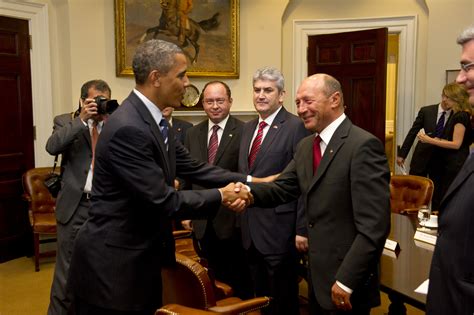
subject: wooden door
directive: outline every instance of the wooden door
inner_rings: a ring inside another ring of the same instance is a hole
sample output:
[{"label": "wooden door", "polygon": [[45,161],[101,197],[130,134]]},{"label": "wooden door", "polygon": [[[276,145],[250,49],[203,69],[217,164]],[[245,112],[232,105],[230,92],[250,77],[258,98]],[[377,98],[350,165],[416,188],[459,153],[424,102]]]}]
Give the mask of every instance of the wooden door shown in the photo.
[{"label": "wooden door", "polygon": [[22,174],[27,170],[34,167],[34,149],[30,62],[28,21],[0,16],[0,107],[1,111],[0,120],[0,237],[0,262],[25,255],[31,247],[32,241],[28,219],[27,206],[21,197],[23,192],[22,183]]},{"label": "wooden door", "polygon": [[309,36],[308,45],[308,75],[316,73],[327,73],[339,80],[342,86],[346,109],[346,113],[353,123],[377,136],[384,144],[385,140],[385,112],[387,48],[387,28],[341,33]]}]

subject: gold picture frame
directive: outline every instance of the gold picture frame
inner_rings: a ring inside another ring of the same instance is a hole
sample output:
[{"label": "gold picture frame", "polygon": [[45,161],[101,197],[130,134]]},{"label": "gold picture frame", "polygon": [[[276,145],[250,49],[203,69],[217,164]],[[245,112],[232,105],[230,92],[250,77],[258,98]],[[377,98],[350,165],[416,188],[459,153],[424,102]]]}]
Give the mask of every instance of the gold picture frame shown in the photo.
[{"label": "gold picture frame", "polygon": [[[239,78],[239,0],[148,0],[115,0],[115,26],[116,76],[133,76],[133,71],[131,65],[134,51],[139,43],[153,38],[162,39],[176,43],[183,49],[189,61],[188,76],[197,77],[216,77]],[[180,14],[178,8],[180,1],[185,5],[190,5],[191,11],[184,17],[185,13]],[[180,25],[185,25],[182,29]]]}]

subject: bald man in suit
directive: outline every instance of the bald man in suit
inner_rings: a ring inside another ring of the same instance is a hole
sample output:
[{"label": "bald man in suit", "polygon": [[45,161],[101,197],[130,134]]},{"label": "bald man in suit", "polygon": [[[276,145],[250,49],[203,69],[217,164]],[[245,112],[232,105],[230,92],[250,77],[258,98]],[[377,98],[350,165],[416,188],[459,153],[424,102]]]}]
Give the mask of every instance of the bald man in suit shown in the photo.
[{"label": "bald man in suit", "polygon": [[[344,105],[341,87],[337,79],[325,74],[316,74],[304,80],[297,91],[296,99],[297,111],[306,128],[316,134],[305,138],[299,143],[293,159],[275,182],[266,184],[249,184],[257,206],[265,206],[277,205],[291,201],[302,195],[304,200],[309,242],[310,290],[311,314],[370,314],[370,309],[380,304],[379,281],[379,260],[390,227],[389,170],[382,143],[376,137],[352,124],[344,113]],[[246,212],[252,212],[260,209],[248,208]]]}]

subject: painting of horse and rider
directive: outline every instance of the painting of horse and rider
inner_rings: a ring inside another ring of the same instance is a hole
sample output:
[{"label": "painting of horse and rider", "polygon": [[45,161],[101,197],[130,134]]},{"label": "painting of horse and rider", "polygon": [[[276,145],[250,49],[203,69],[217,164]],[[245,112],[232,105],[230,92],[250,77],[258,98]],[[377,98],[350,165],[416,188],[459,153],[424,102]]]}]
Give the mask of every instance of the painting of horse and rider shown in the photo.
[{"label": "painting of horse and rider", "polygon": [[194,76],[238,77],[239,73],[238,39],[239,33],[239,21],[238,0],[115,0],[116,55],[118,76],[132,75],[131,60],[136,47],[142,42],[152,39],[161,39],[173,42],[181,47],[189,60],[189,66],[188,75]]}]

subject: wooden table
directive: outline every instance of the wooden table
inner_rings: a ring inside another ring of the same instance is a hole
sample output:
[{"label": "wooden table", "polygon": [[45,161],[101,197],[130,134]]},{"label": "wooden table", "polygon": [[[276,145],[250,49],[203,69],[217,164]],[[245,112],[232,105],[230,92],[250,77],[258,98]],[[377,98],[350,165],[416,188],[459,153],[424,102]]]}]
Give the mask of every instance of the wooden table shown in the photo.
[{"label": "wooden table", "polygon": [[395,252],[385,249],[381,259],[381,288],[383,292],[387,293],[391,302],[389,309],[389,314],[406,314],[406,310],[404,302],[425,311],[426,295],[413,292],[419,285],[428,278],[434,247],[435,246],[413,240],[417,225],[416,215],[409,215],[392,214],[391,230],[388,239],[399,242],[400,250]]}]

